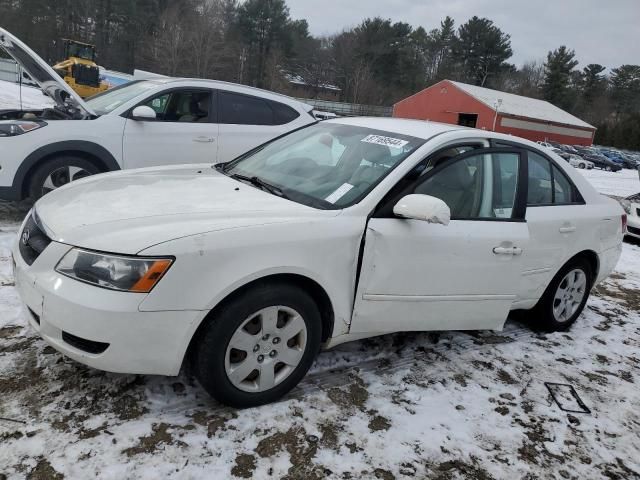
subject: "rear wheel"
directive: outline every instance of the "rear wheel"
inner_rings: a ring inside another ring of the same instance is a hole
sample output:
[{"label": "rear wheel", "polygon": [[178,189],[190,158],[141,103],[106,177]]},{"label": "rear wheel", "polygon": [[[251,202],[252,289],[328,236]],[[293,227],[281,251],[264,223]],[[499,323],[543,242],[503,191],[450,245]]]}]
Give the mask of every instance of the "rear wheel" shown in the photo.
[{"label": "rear wheel", "polygon": [[578,168],[583,169],[585,168],[585,164],[583,163],[579,163]]},{"label": "rear wheel", "polygon": [[28,188],[28,192],[31,199],[36,200],[40,198],[44,195],[72,181],[87,177],[101,172],[91,161],[79,157],[66,155],[57,157],[47,161],[38,167],[31,176]]},{"label": "rear wheel", "polygon": [[533,310],[533,324],[540,327],[546,331],[562,331],[568,329],[576,320],[581,313],[587,301],[593,280],[591,268],[585,259],[575,259],[563,267],[552,280],[538,303]]},{"label": "rear wheel", "polygon": [[291,390],[304,376],[310,367],[319,349],[321,338],[321,320],[318,308],[312,298],[303,290],[292,285],[280,283],[270,284],[265,283],[255,287],[232,299],[219,308],[201,333],[194,351],[193,365],[195,376],[208,393],[222,403],[239,408],[251,407],[275,401]]}]

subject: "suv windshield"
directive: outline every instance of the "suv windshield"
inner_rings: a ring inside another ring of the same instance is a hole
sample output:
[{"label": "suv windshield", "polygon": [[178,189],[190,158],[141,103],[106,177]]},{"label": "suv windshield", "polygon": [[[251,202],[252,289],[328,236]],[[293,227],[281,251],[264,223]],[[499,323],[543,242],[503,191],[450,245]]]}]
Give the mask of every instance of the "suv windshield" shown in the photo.
[{"label": "suv windshield", "polygon": [[404,135],[344,124],[323,122],[293,132],[261,147],[229,163],[222,169],[226,174],[242,180],[252,180],[254,184],[261,182],[279,190],[287,198],[310,206],[333,209],[347,207],[358,202],[394,168],[422,144],[425,140]]},{"label": "suv windshield", "polygon": [[85,101],[93,110],[97,115],[104,115],[109,113],[121,105],[143,93],[158,86],[158,82],[144,80],[146,81],[136,81],[122,85],[93,96]]}]

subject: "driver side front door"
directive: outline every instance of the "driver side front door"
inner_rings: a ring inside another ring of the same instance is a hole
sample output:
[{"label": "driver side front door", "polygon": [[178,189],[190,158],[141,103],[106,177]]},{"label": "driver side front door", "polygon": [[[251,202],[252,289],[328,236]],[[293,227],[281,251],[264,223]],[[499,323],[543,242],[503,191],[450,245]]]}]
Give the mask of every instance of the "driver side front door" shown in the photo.
[{"label": "driver side front door", "polygon": [[203,163],[216,163],[217,157],[218,126],[216,118],[215,97],[216,92],[210,89],[179,88],[164,92],[141,104],[153,108],[157,116],[155,120],[146,121],[127,118],[123,133],[122,148],[125,169],[176,164]]},{"label": "driver side front door", "polygon": [[527,193],[522,172],[526,170],[526,157],[518,150],[496,149],[473,150],[445,161],[422,175],[401,194],[424,194],[441,198],[451,209],[451,220],[448,225],[434,224],[421,220],[405,219],[390,215],[375,215],[370,219],[365,235],[365,246],[350,333],[434,330],[501,329],[518,294],[529,237],[522,195]]}]

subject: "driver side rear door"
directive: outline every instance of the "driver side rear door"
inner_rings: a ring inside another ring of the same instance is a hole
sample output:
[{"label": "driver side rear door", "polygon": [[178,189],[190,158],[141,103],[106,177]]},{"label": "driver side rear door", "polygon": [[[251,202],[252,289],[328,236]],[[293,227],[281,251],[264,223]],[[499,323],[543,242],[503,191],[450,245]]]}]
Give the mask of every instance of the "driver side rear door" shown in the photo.
[{"label": "driver side rear door", "polygon": [[[370,220],[366,231],[361,273],[350,329],[350,333],[437,330],[480,329],[501,329],[517,296],[523,269],[523,257],[527,251],[529,235],[525,220],[526,200],[526,154],[517,149],[490,149],[486,148],[461,154],[432,168],[428,166],[418,178],[389,199],[389,205],[378,210]],[[399,218],[390,213],[394,203],[408,193],[425,194],[441,198],[451,209],[451,222],[446,226],[419,220]]]}]

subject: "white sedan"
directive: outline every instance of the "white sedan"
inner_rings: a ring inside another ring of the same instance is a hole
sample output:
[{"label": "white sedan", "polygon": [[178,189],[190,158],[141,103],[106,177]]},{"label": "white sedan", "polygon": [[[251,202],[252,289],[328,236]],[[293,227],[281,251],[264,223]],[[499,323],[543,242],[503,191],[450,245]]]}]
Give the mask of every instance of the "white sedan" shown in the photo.
[{"label": "white sedan", "polygon": [[486,131],[412,120],[355,118],[324,121],[288,134],[226,164],[163,167],[105,174],[76,181],[41,198],[25,221],[13,249],[16,283],[32,325],[49,344],[73,359],[99,369],[128,373],[177,375],[188,358],[203,388],[223,403],[243,408],[274,401],[294,387],[307,372],[319,350],[352,340],[398,331],[502,329],[510,310],[531,310],[536,328],[564,331],[578,318],[593,286],[607,277],[619,259],[626,215],[618,203],[597,193],[579,173],[532,142]]},{"label": "white sedan", "polygon": [[619,201],[623,208],[628,215],[628,224],[626,234],[637,239],[640,239],[640,193],[637,193]]},{"label": "white sedan", "polygon": [[568,160],[571,166],[582,169],[593,169],[594,167],[593,162],[584,159],[578,155],[574,154],[568,154],[569,158]]}]

